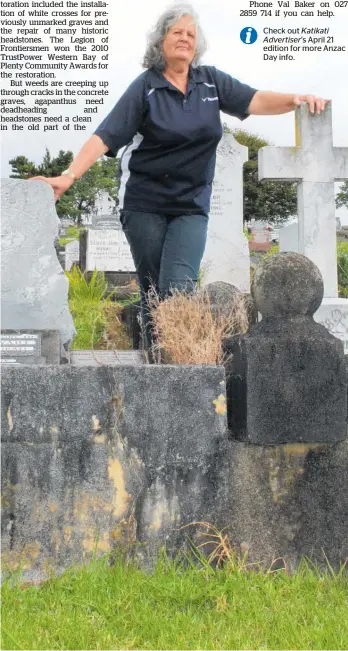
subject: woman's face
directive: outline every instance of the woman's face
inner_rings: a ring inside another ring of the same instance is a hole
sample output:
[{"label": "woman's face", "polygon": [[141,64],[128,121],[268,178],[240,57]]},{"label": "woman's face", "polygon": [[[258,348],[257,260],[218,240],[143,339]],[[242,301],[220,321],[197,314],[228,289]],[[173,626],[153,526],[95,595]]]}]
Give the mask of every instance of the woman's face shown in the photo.
[{"label": "woman's face", "polygon": [[179,62],[191,64],[195,54],[196,48],[196,29],[191,16],[184,16],[175,24],[170,27],[163,41],[162,47],[165,60],[167,63],[174,62]]}]

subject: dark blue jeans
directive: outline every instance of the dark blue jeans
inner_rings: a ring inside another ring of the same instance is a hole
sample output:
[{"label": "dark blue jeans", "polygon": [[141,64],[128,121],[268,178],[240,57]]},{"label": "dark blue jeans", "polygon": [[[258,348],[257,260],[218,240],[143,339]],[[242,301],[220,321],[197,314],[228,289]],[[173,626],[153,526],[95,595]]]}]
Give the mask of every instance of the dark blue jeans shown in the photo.
[{"label": "dark blue jeans", "polygon": [[141,293],[141,305],[144,345],[146,350],[150,350],[153,343],[153,336],[148,305],[148,293],[152,285],[162,299],[169,295],[173,289],[191,291],[195,288],[198,277],[198,273],[206,242],[208,217],[204,215],[192,215],[170,216],[159,214],[130,211],[121,211],[121,223],[130,247],[139,281]]}]

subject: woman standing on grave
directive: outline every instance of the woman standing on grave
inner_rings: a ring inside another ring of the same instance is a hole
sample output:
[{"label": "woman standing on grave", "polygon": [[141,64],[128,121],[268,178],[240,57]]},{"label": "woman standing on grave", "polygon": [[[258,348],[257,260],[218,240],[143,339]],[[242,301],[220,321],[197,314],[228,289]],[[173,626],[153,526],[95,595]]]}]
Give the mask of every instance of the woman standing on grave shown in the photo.
[{"label": "woman standing on grave", "polygon": [[199,65],[207,46],[196,14],[191,5],[177,5],[163,13],[149,36],[143,64],[146,71],[136,78],[61,176],[47,179],[39,176],[53,187],[56,199],[90,168],[101,155],[116,156],[121,147],[125,147],[120,162],[120,182],[119,195],[120,219],[132,253],[142,293],[142,313],[147,349],[152,343],[151,328],[147,305],[148,292],[152,283],[160,296],[165,298],[173,289],[191,290],[195,287],[206,241],[208,219],[217,145],[223,133],[220,117],[220,111],[243,120],[250,115],[275,115],[291,111],[303,101],[308,102],[310,112],[321,112],[325,106],[325,100],[308,95],[303,96],[256,90],[212,66]]}]

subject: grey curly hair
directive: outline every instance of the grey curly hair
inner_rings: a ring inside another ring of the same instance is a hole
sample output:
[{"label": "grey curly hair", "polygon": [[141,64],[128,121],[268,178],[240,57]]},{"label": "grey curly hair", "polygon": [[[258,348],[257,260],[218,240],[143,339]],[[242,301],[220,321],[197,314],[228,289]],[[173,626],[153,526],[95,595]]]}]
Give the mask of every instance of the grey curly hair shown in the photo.
[{"label": "grey curly hair", "polygon": [[166,67],[162,49],[163,40],[170,27],[178,22],[184,16],[192,16],[197,32],[197,42],[196,51],[191,65],[195,67],[200,64],[201,59],[207,48],[207,43],[200,27],[197,15],[191,4],[176,4],[166,10],[159,18],[155,26],[148,34],[148,41],[146,50],[143,61],[143,67],[147,69],[155,66],[162,70]]}]

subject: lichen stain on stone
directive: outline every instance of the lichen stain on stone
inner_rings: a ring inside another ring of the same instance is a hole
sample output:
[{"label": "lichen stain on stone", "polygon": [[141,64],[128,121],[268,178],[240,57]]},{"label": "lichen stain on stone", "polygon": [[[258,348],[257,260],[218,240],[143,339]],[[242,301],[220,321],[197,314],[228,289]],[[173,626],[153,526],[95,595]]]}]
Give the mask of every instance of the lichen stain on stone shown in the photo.
[{"label": "lichen stain on stone", "polygon": [[51,535],[51,544],[55,551],[55,553],[58,553],[61,547],[61,538],[60,533],[58,530],[54,530]]},{"label": "lichen stain on stone", "polygon": [[111,538],[114,543],[124,542],[131,543],[136,543],[137,521],[133,514],[131,514],[128,519],[124,518],[118,522],[116,527],[111,530]]},{"label": "lichen stain on stone", "polygon": [[12,432],[13,428],[13,421],[11,412],[11,408],[9,407],[8,406],[7,412],[7,416],[9,428],[9,432]]},{"label": "lichen stain on stone", "polygon": [[269,466],[268,480],[272,492],[274,504],[283,504],[288,496],[296,481],[304,473],[305,467],[305,463],[308,452],[315,450],[318,451],[326,449],[327,445],[320,443],[297,443],[293,444],[288,444],[272,448],[268,448],[266,453],[268,458]]},{"label": "lichen stain on stone", "polygon": [[108,460],[108,473],[109,479],[114,483],[115,491],[113,498],[113,512],[115,517],[119,518],[123,516],[127,510],[131,496],[127,493],[124,475],[124,471],[119,460],[113,458]]},{"label": "lichen stain on stone", "polygon": [[96,415],[92,415],[92,427],[94,432],[97,432],[101,430],[101,427],[100,422]]},{"label": "lichen stain on stone", "polygon": [[64,535],[65,543],[68,544],[70,543],[72,531],[71,527],[65,527],[64,530]]},{"label": "lichen stain on stone", "polygon": [[299,113],[296,112],[295,115],[295,139],[296,147],[300,147],[301,145],[301,137],[300,126]]},{"label": "lichen stain on stone", "polygon": [[215,406],[215,410],[217,414],[222,416],[226,414],[227,409],[225,396],[222,394],[220,394],[217,399],[214,400],[213,403]]},{"label": "lichen stain on stone", "polygon": [[166,517],[167,521],[169,518],[169,513],[167,505],[165,502],[157,504],[154,509],[152,520],[151,525],[150,523],[149,529],[154,531],[158,531],[161,529],[163,521]]},{"label": "lichen stain on stone", "polygon": [[295,443],[293,444],[286,444],[283,446],[284,452],[286,457],[290,458],[295,456],[298,457],[300,456],[305,457],[309,451],[320,451],[326,449],[328,446],[328,444],[322,443]]},{"label": "lichen stain on stone", "polygon": [[168,489],[158,480],[157,480],[149,493],[148,500],[144,511],[147,510],[149,525],[149,531],[153,531],[157,532],[167,527],[177,526],[180,521],[180,509],[178,497],[174,489],[170,491],[168,496]]},{"label": "lichen stain on stone", "polygon": [[2,563],[3,569],[8,569],[12,571],[33,569],[37,560],[39,556],[41,547],[40,546],[40,542],[36,541],[32,543],[25,544],[21,551],[16,551],[12,550],[3,554]]},{"label": "lichen stain on stone", "polygon": [[51,513],[55,513],[57,511],[58,507],[57,503],[53,502],[50,502],[49,505],[49,509]]},{"label": "lichen stain on stone", "polygon": [[85,551],[90,553],[99,552],[97,551],[108,553],[111,549],[109,532],[104,532],[102,536],[98,536],[95,531],[91,529],[86,531],[87,535],[83,541],[82,540],[82,545]]},{"label": "lichen stain on stone", "polygon": [[102,434],[103,435],[95,435],[93,438],[93,440],[95,443],[102,444],[106,442],[106,436]]},{"label": "lichen stain on stone", "polygon": [[76,497],[74,501],[74,512],[73,517],[75,522],[88,522],[88,521],[93,513],[111,513],[113,510],[113,505],[111,502],[107,502],[97,495],[86,492],[80,492]]}]

